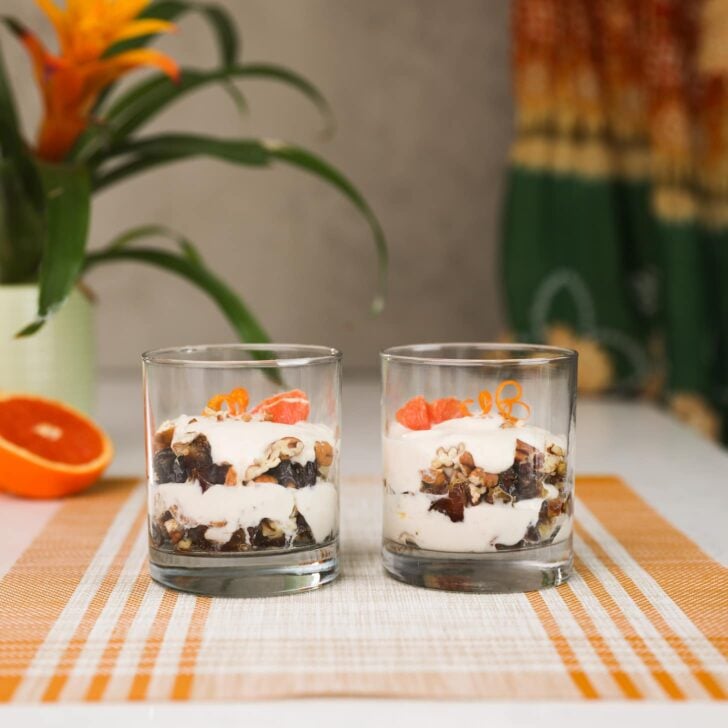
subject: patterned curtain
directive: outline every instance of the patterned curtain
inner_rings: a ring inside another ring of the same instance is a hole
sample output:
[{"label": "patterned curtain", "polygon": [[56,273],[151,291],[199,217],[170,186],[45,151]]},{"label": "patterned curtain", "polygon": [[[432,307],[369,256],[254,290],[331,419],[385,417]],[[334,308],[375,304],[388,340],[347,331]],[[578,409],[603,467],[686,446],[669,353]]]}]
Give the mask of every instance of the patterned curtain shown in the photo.
[{"label": "patterned curtain", "polygon": [[580,351],[580,389],[592,393],[610,392],[661,399],[678,415],[713,438],[728,438],[728,99],[728,0],[513,0],[513,65],[516,105],[516,128],[504,214],[502,261],[512,338],[570,346]]}]

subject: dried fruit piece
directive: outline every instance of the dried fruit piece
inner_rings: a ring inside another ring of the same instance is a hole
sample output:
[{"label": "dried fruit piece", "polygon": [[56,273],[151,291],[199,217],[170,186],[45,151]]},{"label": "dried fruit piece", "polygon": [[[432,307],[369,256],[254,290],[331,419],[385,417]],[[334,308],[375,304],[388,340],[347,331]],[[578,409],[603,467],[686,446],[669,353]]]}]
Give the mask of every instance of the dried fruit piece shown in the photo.
[{"label": "dried fruit piece", "polygon": [[156,483],[183,483],[187,479],[185,470],[174,451],[170,448],[166,448],[156,453],[153,458],[153,466],[154,478]]},{"label": "dried fruit piece", "polygon": [[255,548],[261,548],[282,547],[286,545],[286,540],[284,532],[279,522],[264,517],[260,522],[258,526],[249,528],[250,543]]},{"label": "dried fruit piece", "polygon": [[198,478],[200,472],[205,470],[212,465],[211,447],[206,435],[198,434],[194,439],[189,442],[180,442],[173,444],[172,448],[190,479],[194,479]]},{"label": "dried fruit piece", "polygon": [[232,535],[228,542],[224,544],[220,547],[220,551],[225,552],[232,552],[245,551],[249,550],[245,530],[242,528],[238,528]]},{"label": "dried fruit piece", "polygon": [[315,540],[310,527],[303,515],[296,511],[296,515],[295,517],[297,529],[296,533],[293,538],[291,545],[298,546],[311,545],[315,543]]},{"label": "dried fruit piece", "polygon": [[432,424],[436,424],[449,420],[471,416],[468,407],[472,400],[462,400],[452,397],[447,397],[432,401],[428,404],[428,408],[430,419]]},{"label": "dried fruit piece", "polygon": [[286,424],[293,424],[307,419],[310,412],[310,404],[305,392],[296,389],[286,392],[280,393],[264,400],[251,410],[252,414],[263,414],[274,422]]},{"label": "dried fruit piece", "polygon": [[448,496],[434,501],[428,509],[438,511],[448,516],[452,522],[458,522],[463,521],[464,517],[464,511],[469,495],[466,484],[460,484],[455,487],[451,488]]},{"label": "dried fruit piece", "polygon": [[204,492],[213,485],[222,485],[227,483],[228,474],[231,469],[231,465],[227,463],[221,464],[212,464],[197,471],[197,477],[203,492]]},{"label": "dried fruit piece", "polygon": [[430,415],[427,401],[422,396],[418,396],[411,399],[396,412],[396,420],[401,424],[411,430],[425,430],[430,429],[431,425]]}]

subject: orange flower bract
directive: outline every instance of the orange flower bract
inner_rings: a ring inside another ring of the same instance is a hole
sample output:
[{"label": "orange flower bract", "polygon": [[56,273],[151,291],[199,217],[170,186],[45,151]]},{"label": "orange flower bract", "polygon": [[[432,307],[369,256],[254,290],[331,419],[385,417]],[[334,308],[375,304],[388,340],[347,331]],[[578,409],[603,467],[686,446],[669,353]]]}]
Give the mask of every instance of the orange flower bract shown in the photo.
[{"label": "orange flower bract", "polygon": [[50,53],[35,34],[16,24],[12,27],[30,54],[44,103],[44,113],[37,144],[37,156],[50,161],[62,161],[88,124],[95,101],[104,88],[128,72],[143,66],[157,67],[175,80],[180,70],[175,61],[161,52],[151,49],[135,49],[108,55],[109,49],[118,42],[137,37],[169,32],[174,28],[173,24],[160,19],[138,17],[150,0],[66,0],[64,10],[51,0],[35,0],[53,24],[59,43],[59,55]]}]

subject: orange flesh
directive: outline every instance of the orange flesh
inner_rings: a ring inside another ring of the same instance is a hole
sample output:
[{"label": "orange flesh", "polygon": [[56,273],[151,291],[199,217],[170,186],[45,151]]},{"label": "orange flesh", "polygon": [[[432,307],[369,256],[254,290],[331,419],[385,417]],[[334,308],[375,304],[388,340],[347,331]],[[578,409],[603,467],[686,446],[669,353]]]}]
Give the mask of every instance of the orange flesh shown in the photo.
[{"label": "orange flesh", "polygon": [[70,412],[38,399],[15,397],[10,399],[0,401],[0,437],[13,444],[49,461],[71,465],[79,465],[93,461],[101,455],[104,447],[102,438],[98,431],[82,419]]}]

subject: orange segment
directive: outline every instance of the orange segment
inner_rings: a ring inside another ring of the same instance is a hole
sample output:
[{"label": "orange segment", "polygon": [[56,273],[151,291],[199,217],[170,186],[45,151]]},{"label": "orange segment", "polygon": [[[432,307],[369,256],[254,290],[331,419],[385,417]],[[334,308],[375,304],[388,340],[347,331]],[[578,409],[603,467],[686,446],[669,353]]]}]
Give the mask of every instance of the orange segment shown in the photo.
[{"label": "orange segment", "polygon": [[280,393],[264,400],[251,410],[251,414],[264,413],[274,422],[286,424],[294,424],[308,418],[310,411],[310,404],[306,393],[298,389]]},{"label": "orange segment", "polygon": [[430,429],[431,425],[430,413],[428,404],[423,396],[418,396],[411,399],[397,411],[396,418],[399,423],[408,428],[414,430],[425,430]]},{"label": "orange segment", "polygon": [[428,404],[428,410],[432,424],[437,424],[448,420],[470,416],[468,408],[468,401],[462,401],[453,397],[448,397],[435,400]]},{"label": "orange segment", "polygon": [[54,498],[77,492],[93,484],[109,464],[113,456],[113,448],[108,437],[94,422],[81,413],[62,403],[33,395],[9,394],[0,397],[0,489],[27,498]]}]

